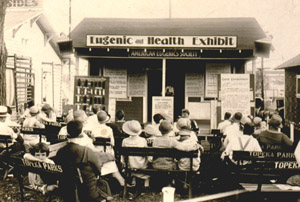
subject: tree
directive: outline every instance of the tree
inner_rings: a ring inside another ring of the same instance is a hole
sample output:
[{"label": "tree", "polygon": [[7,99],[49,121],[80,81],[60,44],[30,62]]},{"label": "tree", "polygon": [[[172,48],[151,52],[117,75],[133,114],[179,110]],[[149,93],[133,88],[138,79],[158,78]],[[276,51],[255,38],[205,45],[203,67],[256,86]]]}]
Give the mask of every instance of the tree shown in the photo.
[{"label": "tree", "polygon": [[4,24],[6,9],[8,0],[0,0],[0,105],[6,105],[6,84],[5,86],[6,80],[6,68],[7,52],[4,41]]}]

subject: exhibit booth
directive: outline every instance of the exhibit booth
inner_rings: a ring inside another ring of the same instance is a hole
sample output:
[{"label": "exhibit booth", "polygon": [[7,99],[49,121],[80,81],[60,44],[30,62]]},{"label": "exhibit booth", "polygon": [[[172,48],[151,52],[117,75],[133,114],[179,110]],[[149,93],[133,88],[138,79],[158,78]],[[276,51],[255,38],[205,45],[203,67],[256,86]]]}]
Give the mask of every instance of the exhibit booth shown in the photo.
[{"label": "exhibit booth", "polygon": [[[216,128],[217,123],[221,120],[225,111],[240,111],[247,115],[253,112],[254,102],[254,76],[245,73],[245,64],[256,59],[256,49],[255,42],[266,37],[255,18],[241,18],[173,19],[140,19],[84,18],[71,32],[71,43],[78,62],[80,57],[89,61],[89,76],[90,80],[85,83],[82,77],[79,83],[80,75],[75,80],[74,103],[77,108],[88,110],[92,104],[101,104],[114,117],[115,112],[120,109],[125,110],[126,120],[136,119],[143,123],[152,121],[152,115],[158,112],[163,113],[175,122],[184,107],[189,109],[191,118],[211,128]],[[104,79],[105,87],[99,85],[99,78]],[[99,89],[103,89],[107,94],[99,94]]]}]

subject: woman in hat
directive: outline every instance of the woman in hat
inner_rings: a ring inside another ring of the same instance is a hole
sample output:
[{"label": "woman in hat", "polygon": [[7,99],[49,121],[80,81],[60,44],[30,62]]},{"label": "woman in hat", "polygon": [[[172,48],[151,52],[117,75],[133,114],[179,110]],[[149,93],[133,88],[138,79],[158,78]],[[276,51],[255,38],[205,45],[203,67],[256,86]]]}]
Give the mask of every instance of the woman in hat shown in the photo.
[{"label": "woman in hat", "polygon": [[[129,137],[125,138],[122,143],[122,147],[147,147],[147,142],[145,138],[139,136],[142,132],[142,128],[139,122],[135,120],[130,120],[132,121],[128,121],[123,124],[122,128],[125,133],[129,135]],[[146,157],[134,156],[130,156],[128,160],[130,168],[137,168],[135,169],[147,168],[148,162],[148,158]],[[150,176],[138,173],[132,173],[133,177],[134,176],[133,180],[133,184],[135,184],[136,178],[144,180],[144,187],[146,190],[149,186],[149,178]],[[122,159],[122,163],[125,164],[123,157]],[[141,186],[137,186],[138,189]],[[142,190],[138,190],[138,192],[140,191]]]},{"label": "woman in hat", "polygon": [[147,124],[144,129],[144,133],[147,141],[147,145],[151,147],[154,139],[157,137],[158,137],[162,136],[160,132],[157,128],[157,127],[151,124]]},{"label": "woman in hat", "polygon": [[56,122],[56,115],[52,107],[48,104],[44,104],[41,109],[41,111],[39,115],[39,119],[47,122]]}]

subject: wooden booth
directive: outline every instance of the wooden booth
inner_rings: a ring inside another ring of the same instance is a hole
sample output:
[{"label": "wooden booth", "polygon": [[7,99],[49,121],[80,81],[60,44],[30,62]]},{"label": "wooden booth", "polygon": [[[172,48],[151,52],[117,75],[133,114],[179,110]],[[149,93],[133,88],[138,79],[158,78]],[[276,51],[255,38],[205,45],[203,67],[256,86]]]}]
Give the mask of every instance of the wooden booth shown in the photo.
[{"label": "wooden booth", "polygon": [[154,113],[161,112],[168,115],[171,119],[176,120],[183,108],[189,109],[191,118],[197,120],[199,124],[206,125],[208,129],[216,127],[217,122],[221,120],[224,111],[241,111],[245,113],[251,113],[251,107],[254,108],[254,77],[245,73],[245,63],[256,59],[255,41],[266,37],[262,29],[254,18],[222,18],[200,19],[118,19],[84,18],[71,33],[72,45],[76,57],[87,59],[89,63],[89,76],[108,78],[108,110],[113,119],[116,111],[120,109],[125,110],[126,120],[135,119],[141,122],[151,122]]}]

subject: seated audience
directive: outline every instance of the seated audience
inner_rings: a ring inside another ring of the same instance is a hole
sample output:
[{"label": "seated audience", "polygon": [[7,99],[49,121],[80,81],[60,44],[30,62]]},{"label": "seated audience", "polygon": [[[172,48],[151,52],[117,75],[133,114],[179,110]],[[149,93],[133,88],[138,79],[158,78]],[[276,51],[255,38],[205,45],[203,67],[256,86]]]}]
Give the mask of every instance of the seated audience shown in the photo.
[{"label": "seated audience", "polygon": [[[13,140],[15,142],[18,136],[7,124],[6,122],[7,114],[7,107],[5,106],[0,106],[0,133],[1,135],[5,135],[10,136]],[[3,143],[0,143],[0,148],[4,148],[7,146]],[[10,143],[9,146],[11,145]]]},{"label": "seated audience", "polygon": [[[23,127],[38,128],[45,128],[45,125],[40,122],[38,118],[39,110],[37,106],[32,106],[30,109],[29,114],[30,112],[30,117],[25,118],[25,119],[23,123]],[[38,143],[39,143],[40,139],[39,135],[35,134],[34,135],[28,134],[23,134],[24,143],[25,149],[28,153],[29,152],[30,148]],[[41,141],[44,142],[46,142],[46,138],[43,136]]]},{"label": "seated audience", "polygon": [[243,115],[239,112],[236,112],[231,119],[232,124],[228,126],[224,129],[224,131],[223,135],[227,137],[226,138],[236,134],[239,133],[240,129],[240,123]]},{"label": "seated audience", "polygon": [[147,141],[147,145],[151,147],[154,139],[157,137],[158,137],[162,136],[160,132],[155,126],[151,124],[147,124],[144,129],[144,134]]},{"label": "seated audience", "polygon": [[52,107],[48,104],[44,104],[41,109],[41,111],[38,116],[38,119],[41,121],[52,122],[56,122],[56,115]]},{"label": "seated audience", "polygon": [[[160,123],[159,129],[162,135],[161,137],[156,137],[153,141],[152,147],[167,148],[175,148],[181,150],[185,150],[184,146],[174,138],[168,136],[169,133],[173,132],[172,124],[168,121],[164,120]],[[157,169],[166,170],[172,170],[176,169],[177,166],[175,161],[173,158],[165,157],[159,157],[157,158],[153,157],[153,161],[152,164],[153,168]],[[188,147],[189,151],[198,149],[200,147],[199,146],[196,142],[194,145],[189,148]]]},{"label": "seated audience", "polygon": [[[142,128],[139,122],[135,120],[130,120],[132,121],[128,121],[123,124],[122,128],[125,133],[129,135],[129,137],[124,139],[122,143],[122,147],[147,147],[147,142],[145,138],[139,137],[142,132]],[[128,163],[129,161],[129,167],[138,169],[143,168],[147,168],[148,163],[148,159],[146,157],[134,156],[129,156]],[[144,180],[144,187],[145,189],[149,188],[149,175],[147,175],[139,173],[132,173],[133,177],[134,175],[133,182],[134,185],[136,181],[137,182],[136,178]],[[122,163],[125,164],[124,159],[122,159]],[[137,185],[137,189],[141,187]]]},{"label": "seated audience", "polygon": [[222,134],[223,134],[226,127],[230,125],[231,125],[231,120],[230,122],[231,114],[230,112],[226,112],[224,115],[224,121],[223,121],[218,124],[218,128]]},{"label": "seated audience", "polygon": [[72,140],[78,138],[82,133],[83,123],[77,120],[72,120],[67,125],[67,129],[69,136],[70,140],[68,144],[57,152],[56,159],[56,163],[61,164],[64,171],[64,175],[62,180],[60,181],[59,186],[62,191],[63,201],[76,201],[76,198],[74,192],[76,184],[76,178],[74,172],[74,167],[78,167],[82,176],[83,182],[79,188],[79,199],[83,201],[101,201],[109,197],[101,188],[98,180],[103,164],[114,160],[114,157],[110,154],[98,152],[94,152],[91,148],[84,146],[80,145],[77,141],[73,142]]},{"label": "seated audience", "polygon": [[260,146],[258,142],[252,135],[254,131],[254,127],[253,123],[251,123],[247,122],[244,126],[243,130],[243,134],[241,133],[239,133],[235,136],[231,138],[226,147],[224,152],[222,153],[221,158],[222,159],[224,160],[225,156],[228,156],[231,161],[235,163],[237,163],[232,160],[232,155],[233,151],[258,151],[258,152],[262,151]]},{"label": "seated audience", "polygon": [[292,148],[293,144],[293,143],[289,138],[288,136],[283,133],[278,131],[278,129],[282,127],[282,119],[278,114],[274,114],[271,118],[268,123],[269,125],[269,129],[262,131],[259,135],[257,139],[261,145],[263,151],[269,150],[278,150],[276,149],[283,150],[288,150]]},{"label": "seated audience", "polygon": [[[196,132],[192,131],[191,126],[192,128],[190,119],[186,118],[179,118],[176,124],[176,128],[178,129],[178,133],[179,135],[180,131],[182,131],[190,134],[191,141],[192,139],[194,142],[198,142],[198,138]],[[180,138],[179,136],[178,138]]]},{"label": "seated audience", "polygon": [[[58,188],[57,184],[51,180],[51,178],[34,173],[29,172],[28,175],[28,180],[31,188],[32,188],[39,191],[44,195],[49,192],[53,191],[54,189]],[[32,161],[38,161],[46,163],[55,164],[53,163],[55,162],[48,158],[49,152],[49,147],[44,143],[38,143],[30,149],[30,153],[26,153],[24,156],[24,159]]]}]

